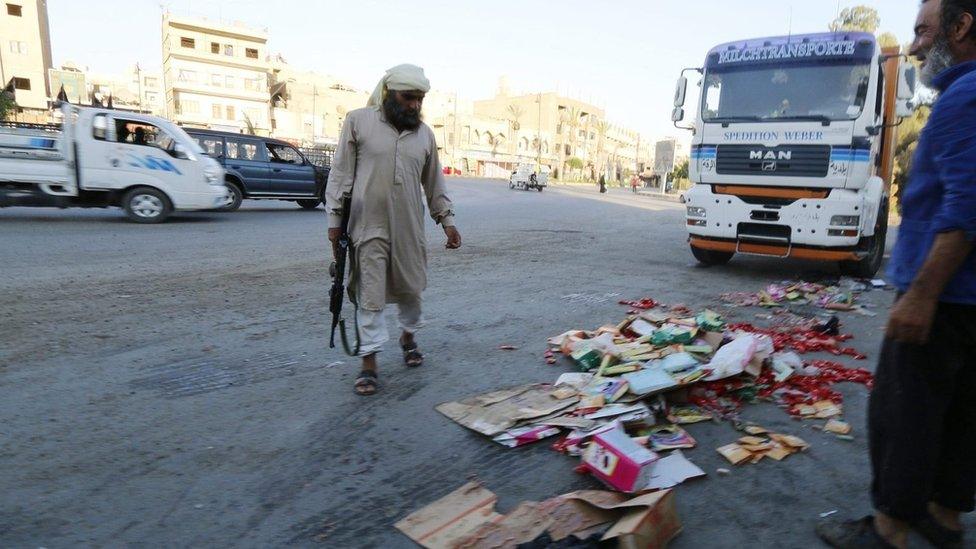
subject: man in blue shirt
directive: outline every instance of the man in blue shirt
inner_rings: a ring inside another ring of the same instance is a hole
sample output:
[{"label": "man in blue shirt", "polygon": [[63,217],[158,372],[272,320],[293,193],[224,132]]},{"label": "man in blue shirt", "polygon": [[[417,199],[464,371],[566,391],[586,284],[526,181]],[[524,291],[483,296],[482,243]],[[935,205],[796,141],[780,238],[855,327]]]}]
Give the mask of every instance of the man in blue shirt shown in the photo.
[{"label": "man in blue shirt", "polygon": [[976,492],[976,253],[972,253],[976,234],[976,0],[922,0],[911,53],[922,62],[922,81],[940,93],[918,143],[909,180],[902,194],[903,219],[887,273],[900,292],[889,318],[869,406],[869,440],[873,478],[871,492],[876,514],[857,521],[830,521],[818,524],[817,533],[833,547],[906,547],[908,532],[913,528],[937,547],[963,547],[960,513],[973,511]]}]

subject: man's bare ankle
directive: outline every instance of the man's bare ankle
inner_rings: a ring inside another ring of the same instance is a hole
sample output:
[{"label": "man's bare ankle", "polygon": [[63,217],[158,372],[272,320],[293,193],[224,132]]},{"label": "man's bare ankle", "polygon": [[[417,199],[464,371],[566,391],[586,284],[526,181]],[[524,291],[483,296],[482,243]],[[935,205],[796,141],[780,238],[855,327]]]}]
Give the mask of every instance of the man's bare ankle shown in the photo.
[{"label": "man's bare ankle", "polygon": [[907,523],[892,518],[882,513],[876,513],[874,521],[874,526],[877,533],[889,543],[901,549],[907,548],[907,539],[910,527]]},{"label": "man's bare ankle", "polygon": [[957,511],[952,510],[933,502],[928,503],[928,510],[939,525],[952,530],[961,531],[963,527],[960,520],[962,514]]},{"label": "man's bare ankle", "polygon": [[377,362],[375,353],[362,357],[362,369],[365,371],[376,371],[377,367]]}]

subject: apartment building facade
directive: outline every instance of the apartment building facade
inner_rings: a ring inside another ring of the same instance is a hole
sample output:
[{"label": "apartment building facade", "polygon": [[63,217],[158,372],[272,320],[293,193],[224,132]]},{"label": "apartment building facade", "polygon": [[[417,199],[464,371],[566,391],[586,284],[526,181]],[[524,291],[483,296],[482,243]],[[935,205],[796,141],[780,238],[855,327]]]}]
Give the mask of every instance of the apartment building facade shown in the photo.
[{"label": "apartment building facade", "polygon": [[260,135],[271,135],[271,107],[269,89],[270,66],[267,49],[268,34],[266,30],[254,29],[238,23],[227,23],[201,18],[191,18],[164,13],[162,20],[162,52],[166,113],[169,118],[185,126],[254,133]]},{"label": "apartment building facade", "polygon": [[0,5],[0,79],[2,87],[12,91],[18,108],[17,116],[19,121],[46,121],[50,92],[48,72],[52,65],[50,34],[46,0],[10,0]]}]

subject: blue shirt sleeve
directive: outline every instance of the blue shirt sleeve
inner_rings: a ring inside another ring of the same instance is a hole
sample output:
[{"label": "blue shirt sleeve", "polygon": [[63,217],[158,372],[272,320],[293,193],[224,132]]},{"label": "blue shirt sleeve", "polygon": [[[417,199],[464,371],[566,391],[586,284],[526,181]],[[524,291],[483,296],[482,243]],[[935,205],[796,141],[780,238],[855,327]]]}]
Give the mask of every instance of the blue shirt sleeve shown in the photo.
[{"label": "blue shirt sleeve", "polygon": [[964,231],[970,241],[976,240],[976,83],[966,82],[950,88],[938,102],[929,121],[933,155],[943,189],[942,203],[933,220],[933,230],[938,233]]}]

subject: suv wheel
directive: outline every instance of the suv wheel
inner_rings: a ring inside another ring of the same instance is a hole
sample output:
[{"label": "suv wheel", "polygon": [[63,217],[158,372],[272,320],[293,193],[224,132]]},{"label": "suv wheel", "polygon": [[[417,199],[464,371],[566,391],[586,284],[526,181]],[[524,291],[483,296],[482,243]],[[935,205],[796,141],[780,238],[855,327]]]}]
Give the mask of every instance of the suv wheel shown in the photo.
[{"label": "suv wheel", "polygon": [[219,210],[224,211],[228,212],[235,211],[241,206],[243,198],[243,193],[240,187],[234,183],[227,182],[226,185],[230,195],[230,202]]},{"label": "suv wheel", "polygon": [[296,201],[300,207],[304,209],[311,210],[317,208],[321,201],[318,199],[300,199]]}]

